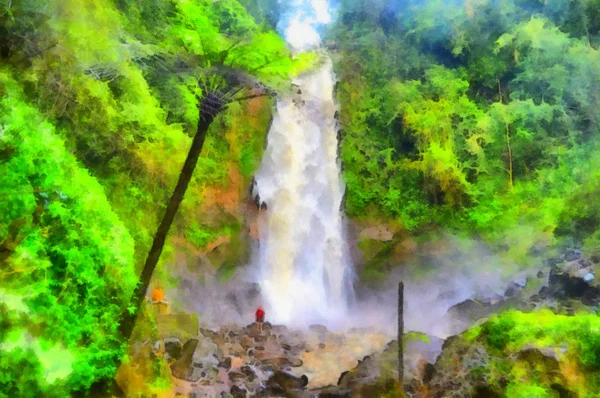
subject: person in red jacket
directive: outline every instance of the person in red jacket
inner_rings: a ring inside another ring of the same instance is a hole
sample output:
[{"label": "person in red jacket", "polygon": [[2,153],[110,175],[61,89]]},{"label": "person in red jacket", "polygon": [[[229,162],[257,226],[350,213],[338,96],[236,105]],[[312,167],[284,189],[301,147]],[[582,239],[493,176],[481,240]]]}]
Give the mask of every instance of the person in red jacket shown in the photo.
[{"label": "person in red jacket", "polygon": [[261,306],[259,307],[256,312],[256,325],[258,330],[262,330],[263,323],[264,321],[265,313]]}]

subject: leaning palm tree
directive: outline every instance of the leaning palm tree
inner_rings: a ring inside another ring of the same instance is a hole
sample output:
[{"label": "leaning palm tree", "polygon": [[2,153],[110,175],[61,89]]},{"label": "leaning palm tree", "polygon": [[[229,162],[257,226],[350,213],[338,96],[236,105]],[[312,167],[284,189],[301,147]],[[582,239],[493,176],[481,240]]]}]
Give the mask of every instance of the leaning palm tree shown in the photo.
[{"label": "leaning palm tree", "polygon": [[162,253],[166,239],[180,205],[183,200],[201,153],[210,126],[217,116],[230,104],[255,98],[274,95],[272,91],[257,84],[245,74],[237,70],[223,66],[213,69],[210,73],[197,81],[201,92],[198,99],[199,118],[197,128],[174,190],[171,196],[161,222],[154,236],[152,245],[144,264],[137,287],[133,294],[132,301],[133,310],[124,314],[121,325],[121,331],[125,340],[128,341],[131,336],[143,301],[148,289],[153,274]]}]

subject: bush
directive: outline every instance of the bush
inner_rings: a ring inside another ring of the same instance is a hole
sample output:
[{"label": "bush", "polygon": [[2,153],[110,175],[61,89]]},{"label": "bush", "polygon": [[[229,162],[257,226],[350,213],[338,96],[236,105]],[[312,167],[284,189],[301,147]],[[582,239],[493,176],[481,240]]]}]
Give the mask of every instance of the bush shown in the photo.
[{"label": "bush", "polygon": [[489,346],[498,350],[504,350],[510,341],[511,337],[510,336],[511,331],[515,328],[516,322],[509,316],[494,317],[482,327],[482,333],[485,335],[487,343]]},{"label": "bush", "polygon": [[593,329],[589,322],[583,322],[575,332],[574,338],[576,339],[577,350],[579,353],[580,360],[584,368],[593,371],[600,371],[600,331]]}]

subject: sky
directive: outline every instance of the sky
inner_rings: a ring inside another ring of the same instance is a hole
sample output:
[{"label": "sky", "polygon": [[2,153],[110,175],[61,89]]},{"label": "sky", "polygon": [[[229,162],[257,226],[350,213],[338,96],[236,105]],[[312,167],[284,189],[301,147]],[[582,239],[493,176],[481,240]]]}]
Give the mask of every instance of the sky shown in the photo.
[{"label": "sky", "polygon": [[283,33],[287,41],[295,50],[302,51],[320,44],[321,40],[318,30],[320,25],[325,25],[331,22],[331,17],[329,3],[325,0],[291,0],[289,11],[283,16],[280,22]]}]

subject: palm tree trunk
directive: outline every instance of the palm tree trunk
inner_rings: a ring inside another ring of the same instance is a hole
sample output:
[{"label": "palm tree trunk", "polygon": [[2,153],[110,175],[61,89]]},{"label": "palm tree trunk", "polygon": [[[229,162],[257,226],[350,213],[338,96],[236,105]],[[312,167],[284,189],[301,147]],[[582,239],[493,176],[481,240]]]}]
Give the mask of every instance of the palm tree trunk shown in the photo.
[{"label": "palm tree trunk", "polygon": [[220,109],[215,112],[202,112],[203,104],[201,104],[198,126],[186,159],[179,177],[177,184],[169,202],[162,220],[154,237],[153,243],[146,260],[140,277],[138,285],[134,292],[131,302],[134,307],[134,311],[125,313],[121,327],[121,331],[125,342],[128,341],[132,334],[136,319],[150,283],[152,275],[160,258],[169,231],[179,207],[183,199],[197,164],[198,159],[201,153],[209,127]]}]

